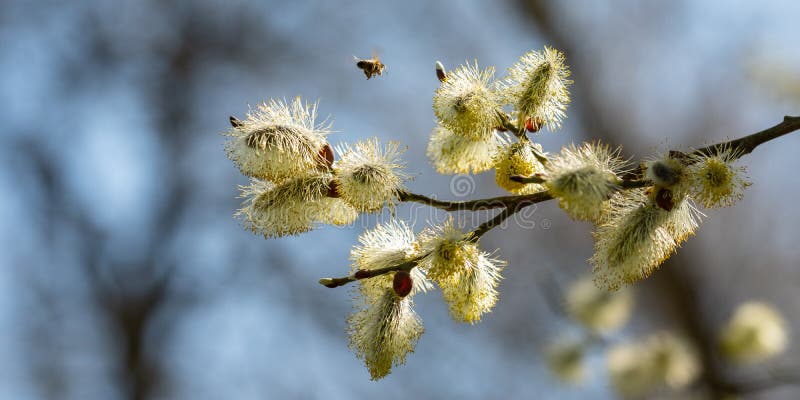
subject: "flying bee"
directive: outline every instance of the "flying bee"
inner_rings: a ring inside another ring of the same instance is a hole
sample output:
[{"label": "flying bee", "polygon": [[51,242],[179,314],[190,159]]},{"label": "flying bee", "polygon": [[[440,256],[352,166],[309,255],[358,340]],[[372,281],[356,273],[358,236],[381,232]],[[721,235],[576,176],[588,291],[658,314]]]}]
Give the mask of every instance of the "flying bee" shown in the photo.
[{"label": "flying bee", "polygon": [[365,76],[369,79],[374,75],[381,75],[386,66],[380,60],[377,54],[373,53],[372,59],[360,59],[354,56],[356,62],[356,66],[364,72]]}]

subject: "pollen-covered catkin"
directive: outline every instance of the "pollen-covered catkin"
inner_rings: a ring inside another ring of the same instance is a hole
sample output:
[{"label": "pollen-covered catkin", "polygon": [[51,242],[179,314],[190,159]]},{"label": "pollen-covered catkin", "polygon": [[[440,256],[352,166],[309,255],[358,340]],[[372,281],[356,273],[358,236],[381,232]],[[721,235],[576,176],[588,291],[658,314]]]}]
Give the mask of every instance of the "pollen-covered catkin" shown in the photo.
[{"label": "pollen-covered catkin", "polygon": [[737,152],[730,148],[723,148],[717,155],[699,154],[694,154],[690,157],[691,191],[692,196],[702,205],[707,208],[731,206],[743,197],[743,191],[752,184],[748,181],[745,167],[739,167],[732,165],[738,158]]},{"label": "pollen-covered catkin", "polygon": [[[393,219],[388,222],[376,225],[373,229],[367,230],[358,237],[359,244],[353,247],[350,252],[351,270],[353,274],[360,270],[372,270],[396,266],[411,260],[419,256],[420,252],[419,246],[416,241],[416,236],[411,229],[404,221]],[[360,290],[366,295],[371,297],[376,293],[381,294],[386,287],[392,287],[392,279],[390,273],[360,281]],[[411,275],[414,285],[413,294],[426,291],[431,287],[423,271],[419,268],[412,268]]]},{"label": "pollen-covered catkin", "polygon": [[493,67],[481,70],[476,63],[467,64],[447,73],[447,77],[436,91],[433,98],[433,108],[436,116],[441,124],[456,134],[476,140],[489,138],[492,134],[493,129],[500,125],[500,111],[499,98],[492,82],[494,71]]},{"label": "pollen-covered catkin", "polygon": [[260,104],[256,109],[249,112],[245,120],[237,121],[237,125],[227,132],[228,140],[225,146],[228,156],[236,165],[244,175],[280,183],[286,180],[310,174],[317,170],[325,162],[320,156],[320,151],[326,143],[326,137],[330,132],[330,126],[327,122],[317,123],[317,104],[305,104],[297,97],[290,103],[273,99],[266,103]]},{"label": "pollen-covered catkin", "polygon": [[533,121],[542,121],[551,132],[560,128],[563,120],[566,116],[565,112],[570,100],[568,87],[572,82],[569,78],[570,72],[565,63],[565,57],[560,51],[546,46],[542,52],[530,51],[524,54],[513,67],[509,69],[509,74],[503,83],[502,96],[505,104],[511,104],[515,107],[517,115],[517,126],[524,126],[525,122],[529,118]]},{"label": "pollen-covered catkin", "polygon": [[[359,358],[363,359],[374,381],[387,375],[393,366],[403,364],[408,353],[413,351],[418,340],[424,330],[421,320],[413,309],[413,296],[430,288],[423,271],[419,268],[412,268],[409,277],[413,284],[411,290],[402,296],[398,295],[395,289],[392,274],[385,274],[358,281],[358,289],[353,293],[355,310],[348,319],[347,329],[350,339],[350,346]],[[351,273],[355,274],[362,270],[366,271],[395,266],[411,260],[419,255],[419,250],[414,233],[402,220],[391,220],[361,234],[358,239],[359,244],[351,250]]]},{"label": "pollen-covered catkin", "polygon": [[480,252],[476,244],[470,241],[466,240],[467,236],[462,230],[457,227],[451,218],[442,225],[429,228],[421,232],[419,241],[421,254],[426,254],[419,264],[425,269],[429,279],[441,285],[447,282],[466,269],[468,265],[477,264]]},{"label": "pollen-covered catkin", "polygon": [[699,213],[688,198],[681,199],[668,211],[657,205],[649,198],[641,188],[627,191],[615,193],[608,205],[608,214],[598,226],[593,234],[595,238],[595,252],[589,261],[593,266],[594,280],[599,287],[609,290],[614,290],[647,277],[665,260],[695,231],[699,224]]},{"label": "pollen-covered catkin", "polygon": [[242,219],[245,228],[269,238],[302,233],[312,230],[315,223],[329,223],[339,225],[351,224],[359,215],[353,208],[338,199],[327,197],[333,177],[330,173],[317,173],[317,174],[289,180],[277,185],[269,182],[253,178],[248,186],[240,187],[241,195],[245,200],[235,216]]},{"label": "pollen-covered catkin", "polygon": [[497,300],[497,287],[501,278],[500,274],[505,263],[492,257],[489,253],[480,251],[476,243],[468,240],[469,236],[456,227],[450,219],[443,225],[427,229],[420,236],[420,252],[426,255],[419,261],[420,268],[424,269],[429,279],[437,283],[442,291],[444,299],[448,303],[451,315],[456,321],[473,323],[478,322],[483,314],[491,311]]},{"label": "pollen-covered catkin", "polygon": [[350,346],[359,358],[363,359],[372,380],[378,380],[389,374],[393,366],[404,364],[407,354],[414,351],[417,341],[424,331],[422,321],[413,309],[413,302],[410,296],[399,298],[391,288],[385,288],[381,294],[374,297],[363,299],[363,303],[359,305],[359,309],[348,318],[348,331],[350,339]]},{"label": "pollen-covered catkin", "polygon": [[517,194],[528,194],[543,190],[543,185],[535,183],[520,183],[512,180],[511,177],[516,176],[530,177],[537,173],[543,172],[544,168],[534,154],[534,150],[541,152],[541,145],[524,141],[511,144],[500,149],[495,158],[495,181],[498,186],[510,192]]},{"label": "pollen-covered catkin", "polygon": [[369,140],[357,143],[353,146],[345,145],[336,147],[340,157],[334,166],[338,195],[346,202],[361,212],[378,212],[387,204],[392,206],[408,175],[401,171],[404,165],[400,158],[401,151],[397,142],[389,142],[383,149],[377,141],[377,137]]},{"label": "pollen-covered catkin", "polygon": [[558,199],[560,207],[573,218],[578,220],[597,221],[601,216],[603,209],[602,204],[608,200],[617,187],[618,175],[621,172],[626,162],[618,157],[619,150],[612,150],[607,146],[597,143],[585,143],[579,147],[573,145],[565,146],[556,157],[550,159],[545,166],[546,172],[546,180],[544,184],[552,196]]},{"label": "pollen-covered catkin", "polygon": [[508,136],[502,133],[494,132],[486,137],[477,139],[457,134],[442,126],[436,126],[430,138],[427,149],[427,154],[429,159],[439,173],[444,174],[462,174],[479,173],[491,169],[494,165],[494,161],[500,149],[510,143]]},{"label": "pollen-covered catkin", "polygon": [[490,312],[496,303],[498,298],[497,288],[505,262],[491,257],[490,253],[482,252],[478,255],[477,263],[473,264],[469,262],[464,266],[464,270],[456,274],[453,278],[440,285],[444,299],[448,303],[451,316],[457,321],[461,322],[474,323],[479,322],[483,314]]}]

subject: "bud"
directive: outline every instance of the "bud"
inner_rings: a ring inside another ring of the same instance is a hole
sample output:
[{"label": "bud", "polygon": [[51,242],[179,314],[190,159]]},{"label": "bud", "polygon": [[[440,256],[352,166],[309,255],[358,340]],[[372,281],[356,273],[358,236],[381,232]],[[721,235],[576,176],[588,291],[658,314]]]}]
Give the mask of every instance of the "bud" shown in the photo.
[{"label": "bud", "polygon": [[447,75],[445,69],[443,65],[440,61],[436,61],[436,75],[439,81],[444,83],[447,79]]},{"label": "bud", "polygon": [[230,123],[233,128],[237,128],[242,126],[243,125],[242,121],[237,118],[233,116],[230,116],[229,119]]},{"label": "bud", "polygon": [[[594,233],[595,241],[595,253],[590,260],[594,267],[595,283],[607,290],[615,290],[622,286],[646,278],[664,261],[697,229],[701,215],[692,204],[691,199],[670,197],[670,201],[674,203],[669,212],[662,208],[669,205],[662,193],[662,205],[657,205],[652,197],[648,198],[642,188],[614,193],[606,207],[606,214],[599,223]],[[652,193],[658,194],[664,188],[660,188]]]},{"label": "bud", "polygon": [[370,374],[372,380],[377,380],[383,378],[391,372],[392,367],[401,365],[405,363],[407,354],[413,352],[419,338],[424,331],[422,321],[413,309],[413,301],[411,297],[399,298],[390,288],[385,288],[373,297],[364,297],[358,300],[356,304],[357,309],[348,319],[347,331],[350,339],[350,348],[354,350],[358,358],[362,359]]},{"label": "bud", "polygon": [[525,126],[527,131],[530,132],[534,133],[539,131],[544,124],[544,120],[540,117],[536,116],[538,117],[533,118],[529,117],[526,119]]},{"label": "bud", "polygon": [[329,184],[327,194],[326,192],[326,197],[335,198],[339,198],[340,196],[338,188],[338,184],[336,180],[332,180]]},{"label": "bud", "polygon": [[650,394],[660,388],[668,387],[673,390],[680,390],[689,386],[698,378],[702,371],[696,350],[684,339],[669,332],[662,332],[650,336],[638,342],[619,344],[611,348],[607,354],[607,365],[610,374],[612,385],[624,398],[651,398]]},{"label": "bud", "polygon": [[413,287],[413,280],[410,273],[406,271],[399,271],[394,275],[393,284],[393,288],[395,292],[398,296],[403,297],[407,296],[411,291]]},{"label": "bud", "polygon": [[[353,247],[351,251],[351,273],[357,278],[372,278],[359,281],[360,292],[370,298],[380,295],[387,289],[393,292],[392,296],[396,296],[393,290],[393,274],[384,274],[373,277],[374,271],[394,267],[407,262],[417,256],[418,248],[416,244],[416,237],[411,228],[402,221],[393,219],[383,224],[376,225],[373,229],[363,232],[358,239],[359,245]],[[424,292],[432,288],[426,278],[424,271],[420,268],[414,268],[410,271],[412,287],[411,292],[406,298],[410,298],[414,294]]]},{"label": "bud", "polygon": [[659,188],[655,193],[654,200],[655,204],[660,208],[666,211],[671,211],[674,207],[674,202],[672,192],[668,189],[663,188]]},{"label": "bud", "polygon": [[332,148],[329,143],[325,143],[325,145],[320,149],[319,153],[319,158],[318,162],[320,169],[325,170],[330,170],[333,164],[334,160],[334,153]]}]

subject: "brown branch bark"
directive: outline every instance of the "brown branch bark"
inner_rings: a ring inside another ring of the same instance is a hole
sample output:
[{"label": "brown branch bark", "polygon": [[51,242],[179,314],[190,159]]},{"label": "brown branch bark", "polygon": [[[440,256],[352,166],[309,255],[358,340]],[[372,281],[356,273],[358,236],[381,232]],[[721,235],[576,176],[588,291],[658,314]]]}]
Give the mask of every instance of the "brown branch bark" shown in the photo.
[{"label": "brown branch bark", "polygon": [[750,153],[758,146],[764,143],[800,129],[800,117],[785,116],[782,122],[772,127],[766,129],[738,139],[708,146],[693,151],[692,154],[701,155],[716,155],[723,151],[727,148],[733,150],[738,156],[737,158]]}]

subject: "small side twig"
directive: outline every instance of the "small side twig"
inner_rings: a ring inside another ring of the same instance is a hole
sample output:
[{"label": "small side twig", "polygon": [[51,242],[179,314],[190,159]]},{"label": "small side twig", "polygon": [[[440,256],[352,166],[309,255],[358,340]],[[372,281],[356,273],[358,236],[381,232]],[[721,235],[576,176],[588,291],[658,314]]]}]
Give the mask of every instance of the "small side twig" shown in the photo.
[{"label": "small side twig", "polygon": [[371,270],[359,270],[351,275],[345,277],[331,278],[320,278],[319,283],[329,288],[334,288],[345,285],[356,280],[366,279],[392,272],[403,271],[410,271],[416,266],[422,257],[416,258],[397,265]]},{"label": "small side twig", "polygon": [[498,111],[498,115],[500,119],[501,124],[500,128],[511,132],[521,141],[525,141],[529,140],[525,131],[525,127],[518,127],[512,122],[510,120],[508,116],[505,112]]}]

